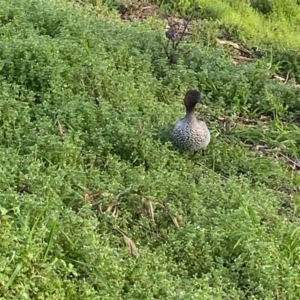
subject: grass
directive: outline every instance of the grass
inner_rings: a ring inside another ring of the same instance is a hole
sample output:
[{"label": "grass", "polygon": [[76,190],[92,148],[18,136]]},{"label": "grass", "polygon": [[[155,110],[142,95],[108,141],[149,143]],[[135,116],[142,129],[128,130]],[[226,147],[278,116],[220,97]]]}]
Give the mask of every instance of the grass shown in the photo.
[{"label": "grass", "polygon": [[299,29],[299,25],[300,7],[295,0],[274,1],[264,0],[239,1],[237,0],[218,0],[212,1],[206,0],[184,1],[169,1],[153,1],[161,6],[163,10],[179,12],[183,15],[187,15],[195,11],[195,8],[198,8],[198,13],[200,17],[208,19],[213,23],[212,27],[222,29],[221,32],[230,34],[239,39],[246,44],[253,44],[258,47],[269,46],[267,47],[284,48],[298,50],[300,41],[297,33]]},{"label": "grass", "polygon": [[[161,20],[154,16],[145,21],[121,22],[114,3],[91,2],[80,4],[71,1],[1,0],[0,52],[0,173],[1,195],[0,299],[299,299],[299,216],[300,212],[299,189],[300,177],[296,160],[299,156],[299,89],[296,85],[298,62],[292,58],[297,40],[292,34],[277,42],[271,34],[267,41],[255,29],[262,20],[271,26],[279,14],[275,4],[268,18],[247,5],[237,7],[237,2],[217,1],[215,7],[221,12],[213,18],[207,1],[201,2],[203,16],[207,16],[206,27],[211,22],[212,35],[201,35],[197,43],[182,42],[180,50],[175,50],[176,63],[170,64],[165,53],[166,40]],[[183,115],[182,98],[188,88],[199,88],[207,106],[196,110],[211,129],[212,140],[205,156],[179,152],[171,145],[169,133],[174,122]],[[249,63],[233,64],[231,53],[211,42],[225,26],[230,27],[232,14],[241,15],[242,10],[256,25],[247,29],[237,28],[234,37],[236,42],[247,40],[250,46],[261,38],[265,53]],[[277,59],[286,54],[287,60],[278,64],[294,70],[294,77],[284,84],[273,78],[279,71]],[[295,18],[290,20],[278,19],[283,31],[299,16],[295,5]],[[222,15],[224,6],[231,14]],[[170,6],[175,12],[183,9]]]}]

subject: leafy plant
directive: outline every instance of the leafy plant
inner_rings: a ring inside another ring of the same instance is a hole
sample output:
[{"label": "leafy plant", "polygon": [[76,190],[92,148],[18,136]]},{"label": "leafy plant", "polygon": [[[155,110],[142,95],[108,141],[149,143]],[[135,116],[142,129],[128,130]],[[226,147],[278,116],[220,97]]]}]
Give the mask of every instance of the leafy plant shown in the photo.
[{"label": "leafy plant", "polygon": [[[208,18],[222,17],[210,27],[210,35],[198,35],[197,42],[193,41],[197,20],[193,20],[189,43],[179,42],[182,49],[177,60],[170,64],[163,49],[166,41],[159,19],[151,17],[144,21],[120,22],[110,3],[99,2],[0,0],[1,7],[0,76],[0,169],[1,199],[0,296],[4,299],[155,299],[299,299],[299,247],[298,158],[299,154],[299,89],[292,81],[280,82],[276,79],[279,70],[297,78],[297,58],[291,65],[278,63],[277,54],[266,47],[265,55],[245,63],[233,64],[231,54],[213,42],[222,18],[228,28],[235,28],[237,36],[245,32],[231,20],[232,15],[225,19],[223,11],[238,14],[253,11],[234,1],[213,4],[203,0],[199,14]],[[197,108],[197,112],[207,123],[211,131],[212,140],[205,157],[197,154],[181,153],[172,146],[169,134],[174,122],[183,115],[182,97],[188,88],[199,89],[207,106]],[[190,2],[175,2],[172,10],[179,5],[189,14]],[[207,20],[198,32],[205,32]]]}]

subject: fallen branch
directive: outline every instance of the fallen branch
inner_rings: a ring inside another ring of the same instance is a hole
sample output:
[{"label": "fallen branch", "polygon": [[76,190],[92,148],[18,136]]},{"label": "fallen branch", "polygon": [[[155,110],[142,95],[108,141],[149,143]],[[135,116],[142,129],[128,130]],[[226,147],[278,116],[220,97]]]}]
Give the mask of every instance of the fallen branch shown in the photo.
[{"label": "fallen branch", "polygon": [[233,47],[235,49],[248,54],[248,55],[252,56],[252,53],[248,50],[242,46],[241,46],[238,44],[231,41],[225,40],[223,40],[216,38],[216,41],[223,45],[229,45]]},{"label": "fallen branch", "polygon": [[289,162],[293,164],[293,169],[296,170],[294,169],[299,168],[300,170],[300,165],[299,163],[294,161],[287,156],[282,153],[278,153],[283,157]]},{"label": "fallen branch", "polygon": [[251,58],[243,56],[238,56],[234,57],[235,60],[246,61],[253,61],[253,58]]}]

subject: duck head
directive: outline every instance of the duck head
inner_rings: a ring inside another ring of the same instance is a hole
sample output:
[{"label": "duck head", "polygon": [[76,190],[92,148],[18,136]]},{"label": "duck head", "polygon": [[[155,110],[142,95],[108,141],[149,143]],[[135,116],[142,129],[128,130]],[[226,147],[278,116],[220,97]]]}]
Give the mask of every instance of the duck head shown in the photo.
[{"label": "duck head", "polygon": [[195,108],[195,107],[197,103],[204,104],[203,100],[201,99],[200,94],[197,90],[188,90],[185,95],[184,101],[184,105],[185,105],[187,113],[191,113],[194,112]]}]

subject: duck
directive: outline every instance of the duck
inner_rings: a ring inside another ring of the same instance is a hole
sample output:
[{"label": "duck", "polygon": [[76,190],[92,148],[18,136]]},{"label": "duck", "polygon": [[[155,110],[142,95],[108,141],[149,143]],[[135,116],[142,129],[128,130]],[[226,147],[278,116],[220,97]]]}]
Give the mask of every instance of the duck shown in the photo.
[{"label": "duck", "polygon": [[186,113],[184,117],[178,120],[175,124],[172,130],[172,134],[173,144],[178,148],[182,150],[188,150],[197,151],[202,150],[203,155],[210,141],[211,137],[210,132],[205,122],[198,119],[195,113],[195,107],[197,103],[204,104],[203,100],[201,99],[200,94],[198,90],[188,90],[185,95],[184,100],[184,104],[186,109]]}]

